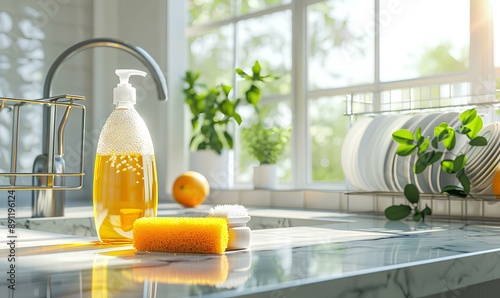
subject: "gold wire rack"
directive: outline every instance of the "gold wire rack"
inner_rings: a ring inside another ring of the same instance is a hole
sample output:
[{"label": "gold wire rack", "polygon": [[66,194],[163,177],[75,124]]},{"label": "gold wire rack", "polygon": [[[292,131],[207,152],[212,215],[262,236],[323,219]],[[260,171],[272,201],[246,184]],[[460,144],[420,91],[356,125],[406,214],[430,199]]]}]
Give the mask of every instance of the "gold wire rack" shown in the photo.
[{"label": "gold wire rack", "polygon": [[[83,185],[83,176],[85,128],[85,119],[86,111],[85,106],[77,102],[85,100],[83,96],[66,94],[40,99],[0,98],[0,190],[72,190],[81,189]],[[36,161],[41,160],[47,165],[42,168],[35,168]],[[43,119],[44,110],[48,112],[49,118]]]}]

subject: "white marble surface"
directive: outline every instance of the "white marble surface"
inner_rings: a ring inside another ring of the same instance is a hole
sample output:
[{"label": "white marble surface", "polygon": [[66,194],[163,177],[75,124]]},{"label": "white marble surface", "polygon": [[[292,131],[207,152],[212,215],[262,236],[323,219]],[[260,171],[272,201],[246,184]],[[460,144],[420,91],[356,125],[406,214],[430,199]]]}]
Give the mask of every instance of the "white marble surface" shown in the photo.
[{"label": "white marble surface", "polygon": [[[99,244],[96,237],[70,236],[17,228],[16,267],[16,289],[14,297],[155,297],[234,297],[239,296],[266,297],[305,297],[312,294],[316,297],[424,297],[432,294],[438,297],[465,297],[465,290],[479,283],[500,279],[500,226],[492,223],[430,220],[424,225],[416,225],[412,222],[388,222],[383,217],[332,212],[250,208],[253,224],[253,242],[250,250],[230,252],[222,256],[160,253],[136,253],[130,245],[113,246]],[[42,222],[46,226],[67,226],[72,221],[76,229],[86,230],[79,224],[89,218],[76,216],[63,219],[33,220],[31,224]],[[7,229],[1,228],[0,269],[8,268]],[[186,211],[172,208],[161,211],[159,215],[173,215]],[[6,277],[0,279],[0,298],[7,292]],[[202,215],[207,208],[200,208],[193,211]],[[88,215],[84,209],[74,215]]]}]

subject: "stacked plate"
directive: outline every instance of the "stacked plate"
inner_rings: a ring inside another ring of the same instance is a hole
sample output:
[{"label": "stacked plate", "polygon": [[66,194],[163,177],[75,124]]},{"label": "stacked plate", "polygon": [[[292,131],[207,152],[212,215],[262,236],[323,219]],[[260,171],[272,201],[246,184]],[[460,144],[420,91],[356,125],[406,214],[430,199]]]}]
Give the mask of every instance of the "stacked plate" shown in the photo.
[{"label": "stacked plate", "polygon": [[492,123],[483,128],[479,134],[483,136],[488,140],[488,144],[483,147],[472,147],[468,145],[465,148],[465,154],[468,160],[466,168],[466,172],[471,182],[471,193],[476,194],[485,194],[483,195],[493,194],[491,185],[492,185],[493,178],[498,170],[497,168],[500,161],[500,123]]},{"label": "stacked plate", "polygon": [[[420,126],[423,136],[433,136],[434,128],[444,121],[453,127],[458,127],[459,121],[459,113],[451,112],[447,113],[421,114],[415,115],[383,115],[373,118],[364,118],[354,123],[345,138],[342,149],[342,166],[346,177],[353,189],[364,191],[377,191],[402,192],[407,183],[414,183],[421,193],[439,193],[444,186],[451,185],[460,185],[454,174],[448,174],[442,171],[440,162],[436,162],[422,173],[416,175],[413,170],[416,159],[416,154],[404,157],[396,155],[398,144],[392,140],[392,133],[400,129],[407,129],[413,132]],[[488,140],[488,145],[484,147],[470,147],[468,144],[469,138],[457,134],[457,141],[454,151],[446,154],[444,158],[453,159],[455,155],[465,152],[467,159],[467,173],[471,181],[472,193],[491,194],[491,183],[500,161],[500,123],[494,123],[484,127],[480,134]],[[445,150],[441,146],[440,150]]]}]

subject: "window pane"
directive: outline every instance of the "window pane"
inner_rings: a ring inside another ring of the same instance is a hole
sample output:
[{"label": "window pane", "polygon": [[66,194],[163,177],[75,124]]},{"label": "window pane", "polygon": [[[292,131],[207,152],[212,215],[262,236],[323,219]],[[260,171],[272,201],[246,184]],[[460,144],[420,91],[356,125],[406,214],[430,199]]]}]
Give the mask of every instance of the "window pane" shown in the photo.
[{"label": "window pane", "polygon": [[231,0],[189,0],[188,2],[189,20],[189,24],[194,25],[199,25],[205,23],[216,21],[231,17]]},{"label": "window pane", "polygon": [[[291,128],[292,116],[290,100],[277,103],[264,104],[260,105],[261,113],[266,116],[265,118],[265,122],[268,127]],[[237,183],[242,183],[247,184],[252,182],[253,167],[259,164],[251,157],[243,146],[243,142],[240,141],[239,160],[239,164],[236,175]],[[278,161],[278,177],[281,182],[286,182],[291,181],[291,141],[289,140],[285,147],[285,149]],[[243,120],[240,128],[246,128],[250,127],[255,119],[254,109],[248,105],[246,105],[239,110]]]},{"label": "window pane", "polygon": [[291,0],[239,0],[240,14],[245,14],[253,12],[271,7],[283,4],[287,4],[291,2]]},{"label": "window pane", "polygon": [[495,66],[496,68],[500,67],[500,2],[491,0],[491,4],[493,13],[493,23],[494,29],[493,27],[494,39],[494,56]]},{"label": "window pane", "polygon": [[348,128],[350,118],[344,115],[346,105],[345,100],[346,96],[334,96],[332,97],[323,97],[309,101],[308,108],[309,117],[310,121],[309,136],[311,147],[312,173],[311,177],[313,182],[343,182],[345,178],[342,170],[341,161],[341,157],[342,143]]},{"label": "window pane", "polygon": [[[380,61],[381,81],[401,80],[444,73],[465,71],[469,68],[470,22],[470,11],[469,0],[422,0],[418,1],[406,0],[397,2],[390,0],[380,0]],[[449,12],[451,7],[454,13]]]},{"label": "window pane", "polygon": [[274,75],[279,75],[280,79],[270,83],[262,90],[264,94],[290,94],[291,83],[291,11],[286,10],[261,17],[245,20],[238,23],[237,36],[238,62],[236,66],[248,71],[257,59],[260,63],[263,70],[263,74],[268,74],[270,69]]},{"label": "window pane", "polygon": [[205,83],[209,86],[215,86],[219,84],[233,85],[233,27],[229,25],[221,27],[217,30],[190,38],[189,42],[190,48],[190,64],[189,69],[202,72],[199,81]]},{"label": "window pane", "polygon": [[374,1],[359,0],[347,1],[336,1],[332,0],[310,5],[307,10],[308,40],[309,49],[308,54],[308,89],[318,89],[339,87],[374,82],[374,32],[373,19]]}]

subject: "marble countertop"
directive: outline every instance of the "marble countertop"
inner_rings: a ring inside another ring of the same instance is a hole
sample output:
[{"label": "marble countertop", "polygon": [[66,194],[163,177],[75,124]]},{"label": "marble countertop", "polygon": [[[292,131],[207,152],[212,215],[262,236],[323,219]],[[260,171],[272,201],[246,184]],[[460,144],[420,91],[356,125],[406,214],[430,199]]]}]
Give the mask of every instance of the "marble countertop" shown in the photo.
[{"label": "marble countertop", "polygon": [[[99,243],[93,234],[88,214],[92,211],[82,207],[69,212],[65,218],[53,219],[18,219],[15,235],[9,235],[7,227],[1,226],[0,268],[3,275],[0,279],[0,297],[4,297],[9,285],[15,284],[14,297],[270,297],[305,297],[314,293],[314,297],[422,297],[433,295],[440,297],[465,297],[465,291],[478,284],[500,279],[500,225],[495,223],[433,220],[429,218],[425,224],[416,224],[410,221],[390,222],[380,216],[320,211],[251,208],[252,245],[249,250],[228,252],[223,255],[156,253],[136,252],[131,245],[107,245]],[[185,214],[185,210],[163,205],[158,216]],[[71,234],[84,234],[79,236],[47,232],[55,226],[72,227]],[[9,281],[9,271],[14,264],[14,279]],[[206,207],[189,211],[204,214]],[[15,239],[15,250],[8,245]],[[15,255],[15,262],[9,258],[13,251]],[[5,218],[0,224],[6,225]]]}]

